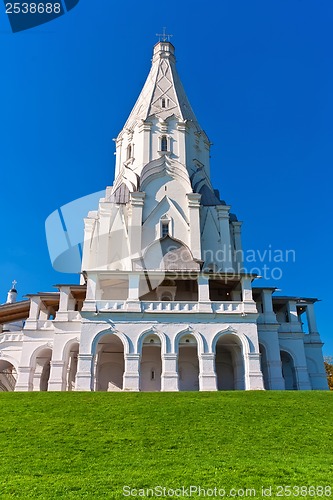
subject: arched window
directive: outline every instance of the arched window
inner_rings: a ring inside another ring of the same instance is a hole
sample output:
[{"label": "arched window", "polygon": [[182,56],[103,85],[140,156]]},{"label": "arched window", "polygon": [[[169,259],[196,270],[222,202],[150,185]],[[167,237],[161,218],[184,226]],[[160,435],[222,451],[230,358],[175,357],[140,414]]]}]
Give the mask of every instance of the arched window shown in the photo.
[{"label": "arched window", "polygon": [[127,159],[130,159],[132,156],[132,146],[130,143],[127,148]]},{"label": "arched window", "polygon": [[167,151],[168,149],[168,142],[166,134],[165,136],[164,134],[161,138],[161,151]]}]

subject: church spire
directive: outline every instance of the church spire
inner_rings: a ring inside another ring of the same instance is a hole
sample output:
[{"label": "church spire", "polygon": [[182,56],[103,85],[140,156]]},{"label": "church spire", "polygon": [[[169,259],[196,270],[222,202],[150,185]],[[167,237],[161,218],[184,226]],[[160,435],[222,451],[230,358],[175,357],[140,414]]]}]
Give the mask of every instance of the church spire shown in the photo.
[{"label": "church spire", "polygon": [[170,41],[170,37],[165,30],[159,35],[160,41],[154,45],[152,65],[144,86],[122,130],[116,140],[116,157],[115,180],[112,191],[112,200],[119,204],[127,203],[129,199],[129,193],[142,189],[141,175],[149,163],[153,169],[156,162],[176,171],[182,176],[185,172],[192,191],[201,194],[206,191],[201,202],[211,204],[219,201],[214,194],[210,181],[210,148],[211,144],[207,136],[200,126],[186,94],[176,68],[175,47]]},{"label": "church spire", "polygon": [[160,41],[154,46],[151,70],[137,101],[126,123],[124,128],[129,129],[139,120],[146,120],[151,116],[156,116],[163,120],[174,114],[180,120],[193,122],[199,130],[200,128],[188,99],[176,69],[175,47],[169,40],[170,35],[163,33],[160,37]]}]

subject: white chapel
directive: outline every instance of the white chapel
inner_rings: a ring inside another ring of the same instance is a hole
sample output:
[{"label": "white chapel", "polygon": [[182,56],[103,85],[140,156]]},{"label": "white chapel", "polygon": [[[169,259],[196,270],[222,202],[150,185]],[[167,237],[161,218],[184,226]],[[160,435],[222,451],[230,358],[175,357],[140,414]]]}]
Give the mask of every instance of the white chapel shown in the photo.
[{"label": "white chapel", "polygon": [[236,390],[327,390],[320,335],[317,330],[314,308],[316,299],[290,296],[277,296],[275,288],[257,288],[251,284],[258,276],[244,271],[241,237],[241,223],[213,187],[210,180],[210,141],[198,122],[177,73],[174,47],[165,35],[154,47],[151,70],[137,101],[116,141],[115,183],[106,189],[97,209],[88,213],[85,222],[81,283],[58,285],[57,291],[27,295],[26,300],[16,301],[17,293],[14,281],[5,304],[0,306],[0,391],[199,391]]}]

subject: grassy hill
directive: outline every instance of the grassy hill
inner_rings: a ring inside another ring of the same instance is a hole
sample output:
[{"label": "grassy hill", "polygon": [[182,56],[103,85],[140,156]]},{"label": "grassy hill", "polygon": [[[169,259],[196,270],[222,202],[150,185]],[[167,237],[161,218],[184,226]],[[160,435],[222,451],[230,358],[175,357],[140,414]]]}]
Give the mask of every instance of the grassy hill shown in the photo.
[{"label": "grassy hill", "polygon": [[[332,490],[292,490],[291,498],[328,498],[333,495],[333,464],[332,440],[333,392],[222,392],[218,393],[0,393],[1,418],[0,423],[0,498],[34,498],[49,499],[142,498],[142,492],[129,489],[162,487],[174,489],[192,486],[203,489],[214,488],[221,489],[219,499],[225,490],[225,496],[262,498],[261,487],[272,488],[270,496],[274,498],[289,496],[277,486],[319,487],[332,486]],[[170,498],[161,488],[153,492],[161,498]],[[199,493],[192,489],[192,498],[199,498]],[[176,491],[182,499],[187,493]],[[206,497],[213,491],[206,491]]]}]

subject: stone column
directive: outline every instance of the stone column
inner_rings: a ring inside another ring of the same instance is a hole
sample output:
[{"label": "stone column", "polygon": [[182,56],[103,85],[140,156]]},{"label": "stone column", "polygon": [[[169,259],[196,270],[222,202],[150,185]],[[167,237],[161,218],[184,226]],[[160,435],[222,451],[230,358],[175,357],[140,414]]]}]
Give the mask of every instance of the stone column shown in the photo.
[{"label": "stone column", "polygon": [[60,294],[59,309],[56,314],[55,320],[60,321],[68,321],[68,311],[74,311],[75,309],[75,300],[71,294],[71,292],[70,287],[66,286],[61,286],[60,289]]},{"label": "stone column", "polygon": [[260,366],[260,352],[254,353],[247,353],[244,360],[245,368],[245,390],[264,390],[264,386],[263,377]]},{"label": "stone column", "polygon": [[313,303],[308,303],[306,307],[306,312],[308,324],[309,332],[311,334],[318,334],[318,330],[316,320],[314,305]]},{"label": "stone column", "polygon": [[224,205],[217,205],[216,207],[218,220],[219,224],[221,243],[221,247],[223,252],[224,260],[223,264],[223,268],[225,272],[234,272],[233,264],[232,259],[232,252],[230,236],[229,215],[230,206]]},{"label": "stone column", "polygon": [[198,293],[199,311],[202,312],[212,312],[212,308],[210,299],[209,282],[209,276],[203,275],[199,275],[198,278]]},{"label": "stone column", "polygon": [[215,353],[202,353],[199,357],[199,365],[200,369],[199,374],[199,391],[217,391],[217,378],[215,370]]},{"label": "stone column", "polygon": [[162,355],[162,366],[161,387],[161,391],[173,392],[179,390],[178,385],[178,381],[177,360],[178,356],[174,353],[167,353]]},{"label": "stone column", "polygon": [[140,358],[140,354],[125,354],[124,359],[125,357],[125,369],[123,377],[123,391],[140,391],[140,377],[139,372]]},{"label": "stone column", "polygon": [[276,316],[273,309],[272,294],[272,290],[267,289],[263,289],[261,294],[263,307],[263,311],[265,322],[266,323],[277,323]]},{"label": "stone column", "polygon": [[244,312],[247,313],[256,313],[257,311],[256,304],[253,299],[251,282],[251,278],[246,276],[241,277],[242,296],[242,300],[244,304]]},{"label": "stone column", "polygon": [[288,315],[290,323],[295,324],[293,325],[297,324],[299,326],[301,326],[301,324],[299,320],[297,312],[296,301],[289,300],[287,305],[288,307]]},{"label": "stone column", "polygon": [[50,375],[48,385],[48,390],[51,391],[64,391],[66,382],[64,368],[65,364],[62,360],[56,361],[52,361],[51,359],[51,364]]},{"label": "stone column", "polygon": [[30,307],[29,316],[25,324],[24,329],[31,330],[36,330],[38,327],[38,321],[42,304],[41,298],[38,296],[31,296],[30,299]]},{"label": "stone column", "polygon": [[129,285],[128,298],[126,302],[126,309],[127,311],[136,312],[141,312],[141,304],[139,300],[139,292],[140,278],[140,274],[138,273],[131,273],[128,275],[129,279]]},{"label": "stone column", "polygon": [[86,298],[83,304],[82,311],[85,311],[96,312],[96,305],[98,286],[98,277],[97,273],[88,273],[87,286]]},{"label": "stone column", "polygon": [[200,203],[201,195],[196,193],[189,193],[186,195],[188,199],[189,215],[190,237],[190,248],[194,258],[197,259],[201,259],[201,241],[200,218]]},{"label": "stone column", "polygon": [[66,371],[66,390],[71,391],[75,390],[74,389],[75,382],[77,370],[77,364],[78,360],[77,357],[78,353],[76,352],[70,352],[70,355],[67,368]]},{"label": "stone column", "polygon": [[91,354],[79,353],[78,358],[78,369],[76,377],[76,384],[75,391],[92,391],[92,369],[93,355]]},{"label": "stone column", "polygon": [[33,375],[33,383],[32,381],[33,386],[32,390],[35,391],[40,391],[40,387],[42,374],[44,367],[45,366],[38,363],[37,362]]}]

